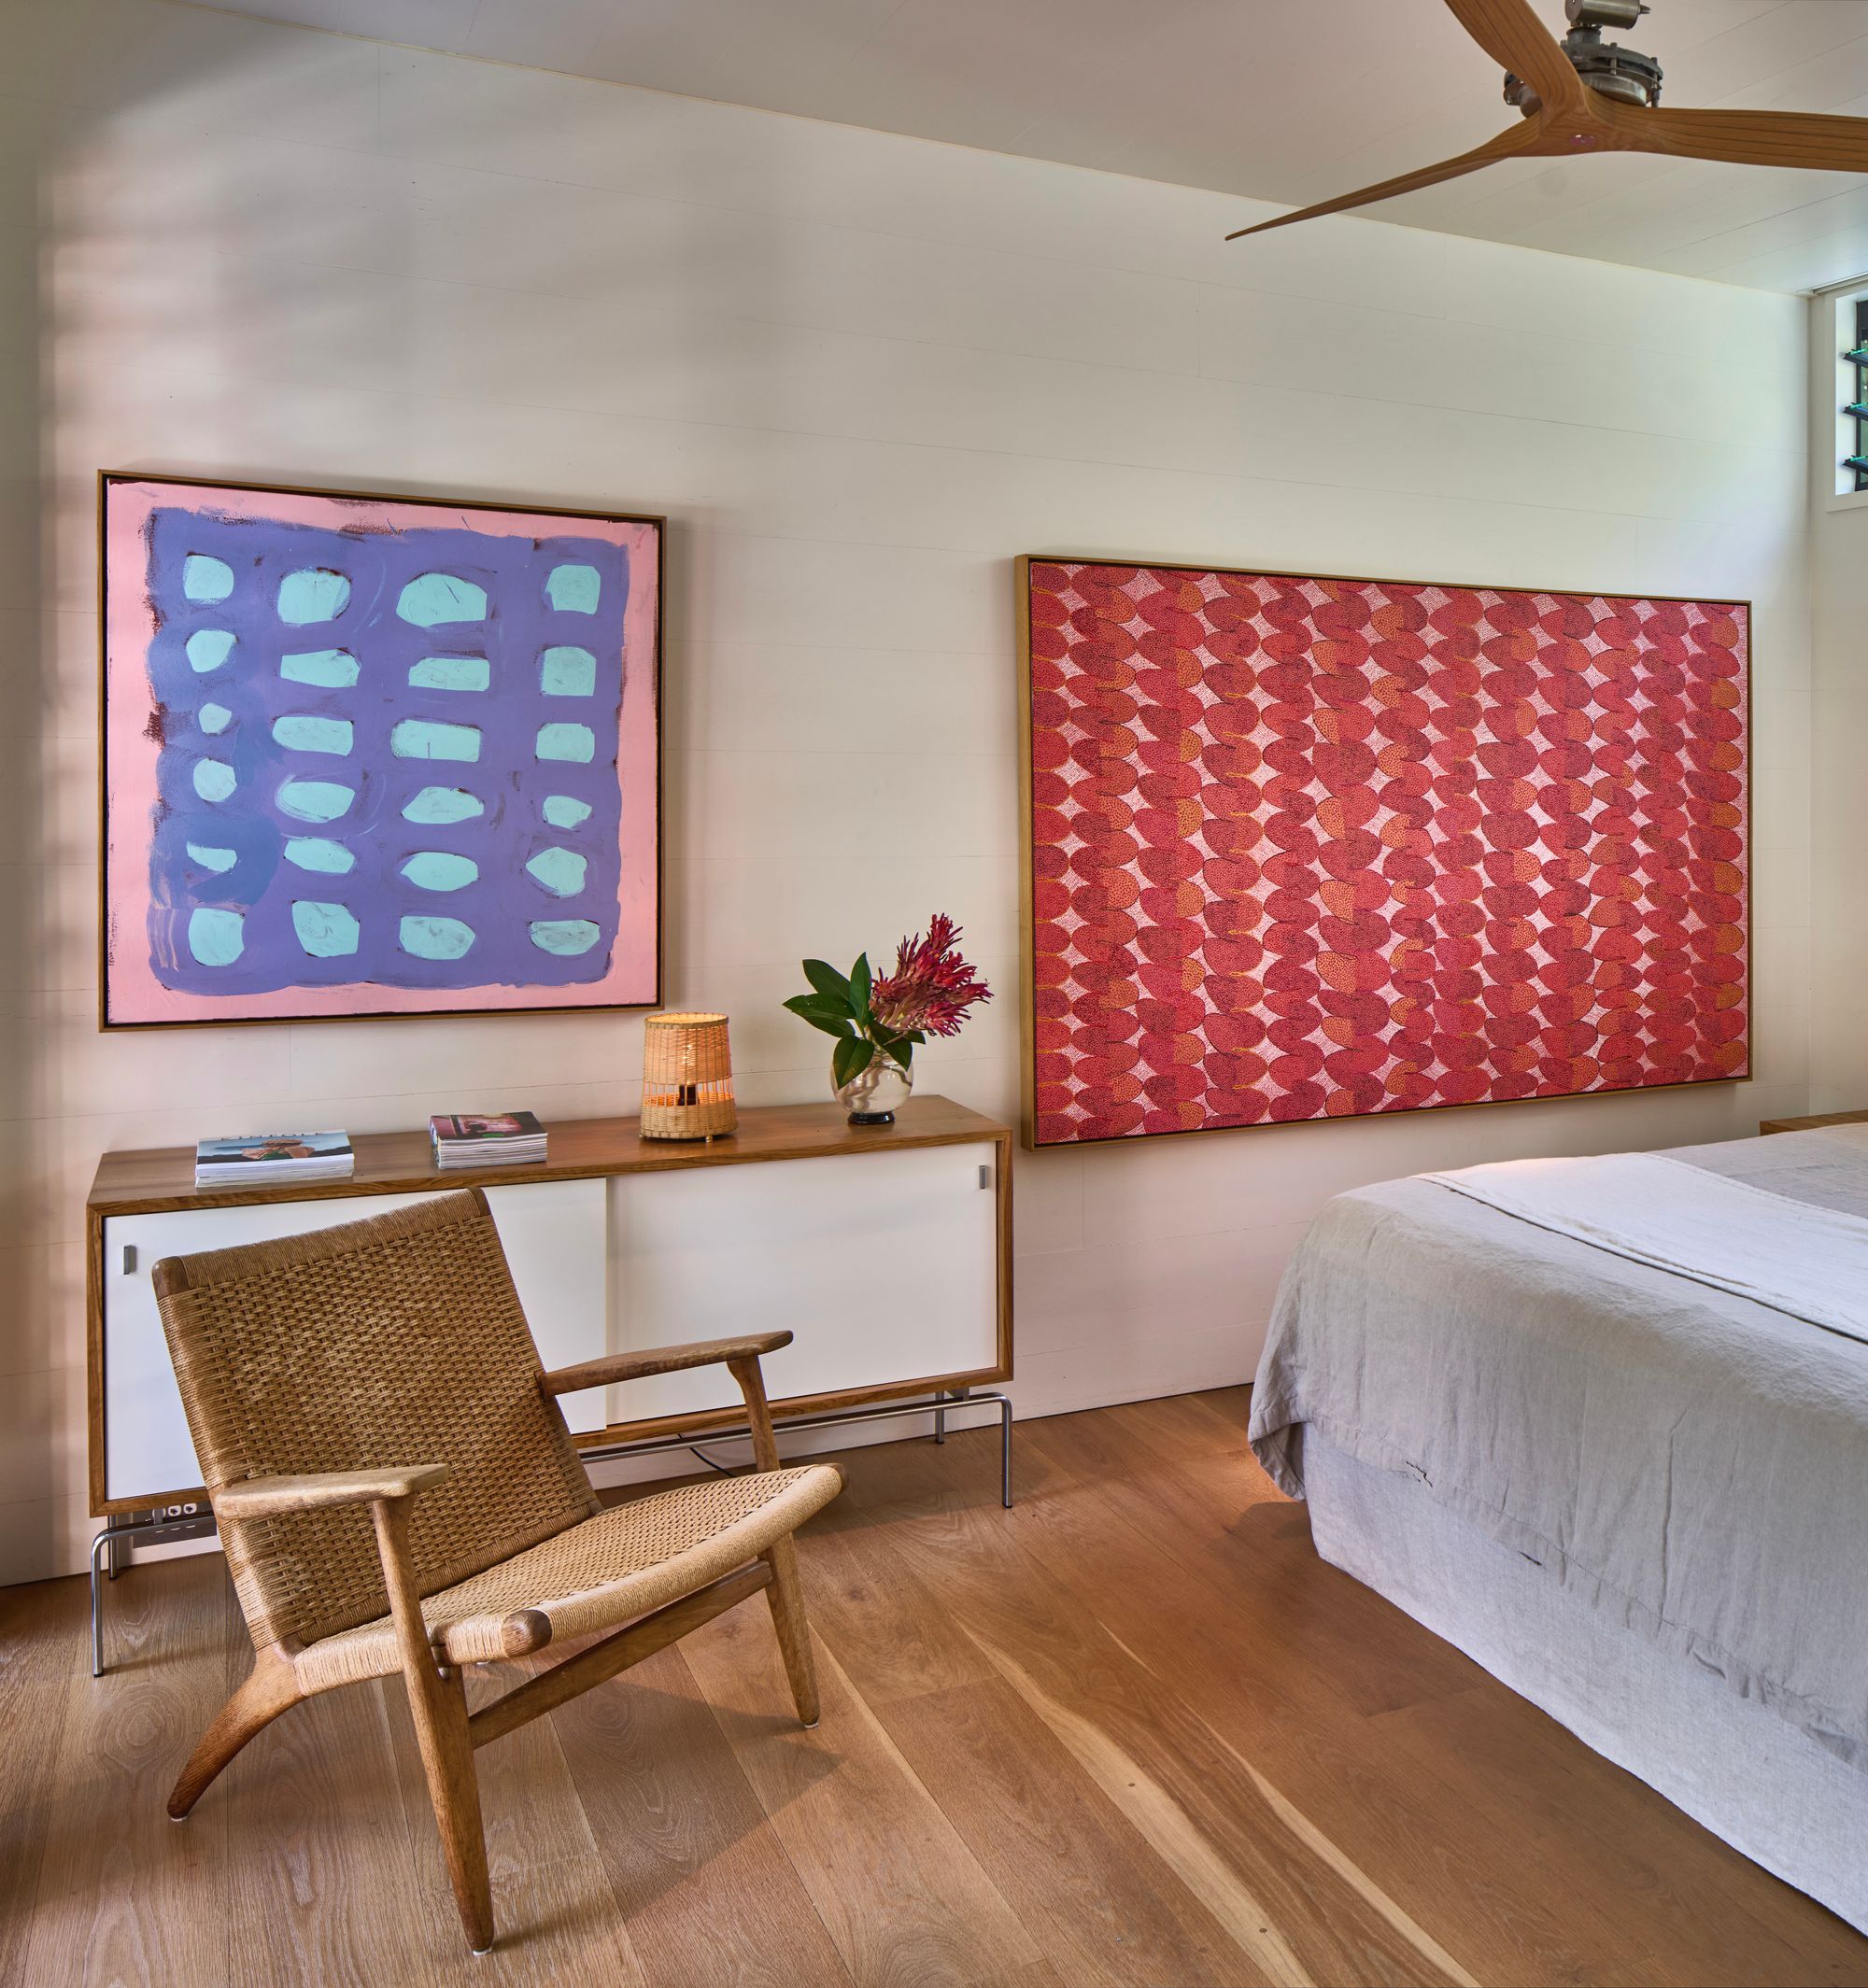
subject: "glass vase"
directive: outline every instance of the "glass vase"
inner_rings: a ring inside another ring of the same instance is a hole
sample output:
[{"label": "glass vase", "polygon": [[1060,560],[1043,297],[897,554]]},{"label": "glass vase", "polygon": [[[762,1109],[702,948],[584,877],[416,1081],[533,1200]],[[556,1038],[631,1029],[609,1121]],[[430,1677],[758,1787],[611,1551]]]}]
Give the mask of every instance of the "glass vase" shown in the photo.
[{"label": "glass vase", "polygon": [[868,1066],[842,1085],[837,1085],[832,1072],[832,1095],[847,1108],[852,1125],[885,1125],[893,1122],[895,1111],[907,1101],[912,1090],[913,1076],[883,1050],[877,1049]]}]

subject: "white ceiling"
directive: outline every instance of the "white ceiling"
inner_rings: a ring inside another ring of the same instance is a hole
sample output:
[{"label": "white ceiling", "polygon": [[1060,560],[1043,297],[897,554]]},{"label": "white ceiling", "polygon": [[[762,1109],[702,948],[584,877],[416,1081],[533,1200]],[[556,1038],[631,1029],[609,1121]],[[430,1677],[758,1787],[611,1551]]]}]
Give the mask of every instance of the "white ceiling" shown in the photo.
[{"label": "white ceiling", "polygon": [[[217,0],[226,10],[1302,205],[1464,150],[1511,121],[1495,68],[1436,0]],[[1383,219],[1779,290],[1818,287],[1868,271],[1868,178],[1623,156],[1512,163],[1369,210]],[[1868,113],[1868,0],[1653,0],[1654,12],[1623,38],[1663,60],[1667,104]],[[1562,28],[1562,0],[1534,0],[1549,23]]]}]

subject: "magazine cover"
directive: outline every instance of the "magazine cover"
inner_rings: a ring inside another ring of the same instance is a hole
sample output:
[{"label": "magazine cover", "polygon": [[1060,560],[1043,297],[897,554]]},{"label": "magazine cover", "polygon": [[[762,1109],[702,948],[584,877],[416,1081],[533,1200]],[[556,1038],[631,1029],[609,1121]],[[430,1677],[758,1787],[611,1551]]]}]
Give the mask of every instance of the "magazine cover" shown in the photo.
[{"label": "magazine cover", "polygon": [[458,1141],[491,1140],[542,1135],[544,1129],[534,1114],[529,1111],[495,1114],[474,1114],[464,1113],[435,1115],[430,1120],[431,1135],[438,1140]]},{"label": "magazine cover", "polygon": [[246,1163],[264,1164],[289,1161],[336,1160],[351,1156],[351,1149],[347,1135],[341,1130],[212,1138],[201,1141],[197,1148],[197,1164],[225,1165]]}]

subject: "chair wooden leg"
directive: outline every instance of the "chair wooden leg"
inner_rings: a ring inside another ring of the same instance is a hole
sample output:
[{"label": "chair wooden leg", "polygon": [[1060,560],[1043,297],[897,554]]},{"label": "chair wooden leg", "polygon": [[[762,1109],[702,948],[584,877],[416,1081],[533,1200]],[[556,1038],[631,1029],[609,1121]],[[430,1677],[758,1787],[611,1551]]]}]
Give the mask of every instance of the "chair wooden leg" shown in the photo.
[{"label": "chair wooden leg", "polygon": [[474,1953],[483,1953],[492,1947],[494,1933],[488,1868],[461,1672],[456,1670],[444,1678],[431,1664],[426,1681],[408,1678],[410,1705],[450,1882],[469,1944]]},{"label": "chair wooden leg", "polygon": [[494,1931],[488,1863],[462,1678],[459,1669],[443,1672],[424,1628],[408,1546],[409,1499],[375,1502],[372,1509],[412,1714],[452,1888],[470,1946],[478,1954],[492,1948]]},{"label": "chair wooden leg", "polygon": [[205,1790],[240,1750],[261,1730],[302,1698],[291,1660],[276,1644],[260,1651],[253,1669],[198,1742],[168,1798],[167,1811],[173,1820],[184,1820]]},{"label": "chair wooden leg", "polygon": [[[773,1572],[767,1596],[799,1717],[806,1727],[816,1726],[819,1716],[819,1699],[792,1534],[786,1534],[761,1556]],[[755,1459],[759,1472],[777,1472],[782,1466],[757,1358],[729,1359],[727,1363],[742,1389],[745,1402]]]},{"label": "chair wooden leg", "polygon": [[771,1568],[773,1576],[767,1597],[799,1718],[807,1728],[817,1725],[820,1714],[819,1699],[793,1538],[788,1534],[761,1556]]}]

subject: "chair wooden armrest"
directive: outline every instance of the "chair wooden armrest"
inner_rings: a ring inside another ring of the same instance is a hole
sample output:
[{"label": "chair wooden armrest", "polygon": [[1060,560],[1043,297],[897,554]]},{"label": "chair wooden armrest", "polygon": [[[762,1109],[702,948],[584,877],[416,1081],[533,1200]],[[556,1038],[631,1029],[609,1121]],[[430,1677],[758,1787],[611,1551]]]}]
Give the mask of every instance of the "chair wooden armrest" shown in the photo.
[{"label": "chair wooden armrest", "polygon": [[705,1342],[609,1355],[543,1375],[541,1385],[546,1395],[554,1396],[706,1365],[755,1361],[791,1343],[793,1335],[787,1329]]},{"label": "chair wooden armrest", "polygon": [[315,1474],[257,1478],[228,1484],[212,1496],[218,1516],[246,1521],[282,1513],[310,1511],[405,1499],[443,1479],[448,1466],[436,1463],[383,1469],[321,1473]]}]

